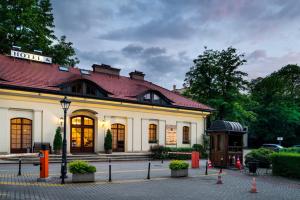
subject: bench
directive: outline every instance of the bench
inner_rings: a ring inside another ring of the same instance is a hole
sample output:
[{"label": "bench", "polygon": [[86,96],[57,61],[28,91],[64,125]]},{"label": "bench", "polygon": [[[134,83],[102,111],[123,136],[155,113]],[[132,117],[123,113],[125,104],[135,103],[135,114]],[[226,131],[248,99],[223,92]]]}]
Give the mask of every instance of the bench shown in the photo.
[{"label": "bench", "polygon": [[38,153],[42,150],[42,146],[45,145],[48,150],[49,148],[49,153],[52,153],[52,149],[50,143],[35,142],[33,147],[33,151],[34,153]]}]

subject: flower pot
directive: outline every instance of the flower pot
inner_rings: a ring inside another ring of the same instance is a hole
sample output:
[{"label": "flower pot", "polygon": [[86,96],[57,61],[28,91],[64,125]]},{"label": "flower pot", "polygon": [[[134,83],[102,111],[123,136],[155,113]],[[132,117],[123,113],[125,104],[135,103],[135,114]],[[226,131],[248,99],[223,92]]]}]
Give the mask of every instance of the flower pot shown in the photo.
[{"label": "flower pot", "polygon": [[54,150],[54,153],[57,155],[61,155],[62,154],[62,150],[60,149],[58,150]]},{"label": "flower pot", "polygon": [[75,183],[90,182],[95,182],[95,173],[86,173],[84,174],[72,174],[72,182]]},{"label": "flower pot", "polygon": [[187,177],[188,175],[188,169],[182,169],[178,170],[171,170],[171,177]]},{"label": "flower pot", "polygon": [[112,149],[108,149],[104,151],[107,153],[105,154],[112,154]]}]

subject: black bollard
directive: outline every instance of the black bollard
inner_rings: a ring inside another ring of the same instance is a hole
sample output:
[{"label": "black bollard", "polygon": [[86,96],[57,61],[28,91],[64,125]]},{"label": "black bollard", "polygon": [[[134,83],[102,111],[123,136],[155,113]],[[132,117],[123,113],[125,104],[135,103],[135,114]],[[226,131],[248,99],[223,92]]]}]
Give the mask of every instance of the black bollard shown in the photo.
[{"label": "black bollard", "polygon": [[111,182],[112,181],[111,176],[111,159],[109,157],[109,182]]},{"label": "black bollard", "polygon": [[150,170],[151,164],[150,159],[148,165],[148,170],[147,179],[150,179]]},{"label": "black bollard", "polygon": [[206,160],[206,164],[205,175],[208,175],[208,162]]},{"label": "black bollard", "polygon": [[19,165],[18,176],[21,176],[21,158],[19,158]]}]

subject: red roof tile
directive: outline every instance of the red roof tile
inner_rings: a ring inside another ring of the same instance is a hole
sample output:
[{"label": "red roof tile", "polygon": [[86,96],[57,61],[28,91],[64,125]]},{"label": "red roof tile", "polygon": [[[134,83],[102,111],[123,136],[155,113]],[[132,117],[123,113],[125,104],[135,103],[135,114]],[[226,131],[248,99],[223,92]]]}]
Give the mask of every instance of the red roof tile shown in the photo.
[{"label": "red roof tile", "polygon": [[91,71],[91,75],[82,75],[79,68],[69,68],[69,72],[60,71],[57,64],[47,64],[13,58],[8,56],[0,55],[0,84],[4,85],[22,87],[34,89],[44,89],[54,91],[59,91],[58,85],[80,79],[86,79],[95,83],[100,87],[109,92],[109,97],[114,98],[137,101],[136,96],[148,90],[158,91],[167,98],[172,101],[172,105],[194,109],[207,110],[213,110],[209,106],[193,101],[173,92],[147,81],[132,79],[128,77],[111,75]]}]

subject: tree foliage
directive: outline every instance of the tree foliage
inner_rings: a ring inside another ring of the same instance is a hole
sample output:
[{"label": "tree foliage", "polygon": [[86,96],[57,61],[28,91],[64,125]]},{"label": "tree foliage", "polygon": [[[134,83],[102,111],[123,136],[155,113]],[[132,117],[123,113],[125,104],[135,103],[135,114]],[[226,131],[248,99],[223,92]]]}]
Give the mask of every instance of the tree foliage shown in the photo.
[{"label": "tree foliage", "polygon": [[9,53],[11,48],[13,45],[22,47],[22,51],[31,52],[34,50],[39,50],[43,51],[43,54],[53,57],[53,61],[59,64],[64,64],[72,66],[80,62],[75,56],[75,52],[71,43],[66,41],[66,37],[64,35],[58,40],[54,33],[54,18],[52,12],[52,8],[50,0],[28,0],[24,1],[14,0],[0,0],[0,53],[4,54]]},{"label": "tree foliage", "polygon": [[251,104],[246,94],[242,94],[241,91],[247,89],[247,82],[245,78],[248,74],[237,69],[246,62],[243,54],[238,54],[236,49],[232,47],[220,51],[216,50],[208,49],[205,47],[203,54],[199,55],[197,59],[193,60],[194,64],[186,74],[185,85],[187,88],[185,95],[197,101],[207,104],[216,109],[216,119],[222,119],[242,121],[254,120],[255,116],[251,111],[247,110],[248,105]]},{"label": "tree foliage", "polygon": [[253,110],[257,115],[257,120],[251,124],[251,137],[255,145],[257,146],[264,142],[271,142],[275,143],[277,137],[284,137],[283,144],[295,144],[300,142],[300,100],[299,102],[300,94],[300,67],[296,65],[288,65],[264,78],[259,78],[252,81],[251,86],[251,98],[258,103],[253,108]]},{"label": "tree foliage", "polygon": [[57,151],[62,149],[62,143],[61,128],[59,127],[57,127],[55,137],[54,136],[53,148],[56,152]]}]

